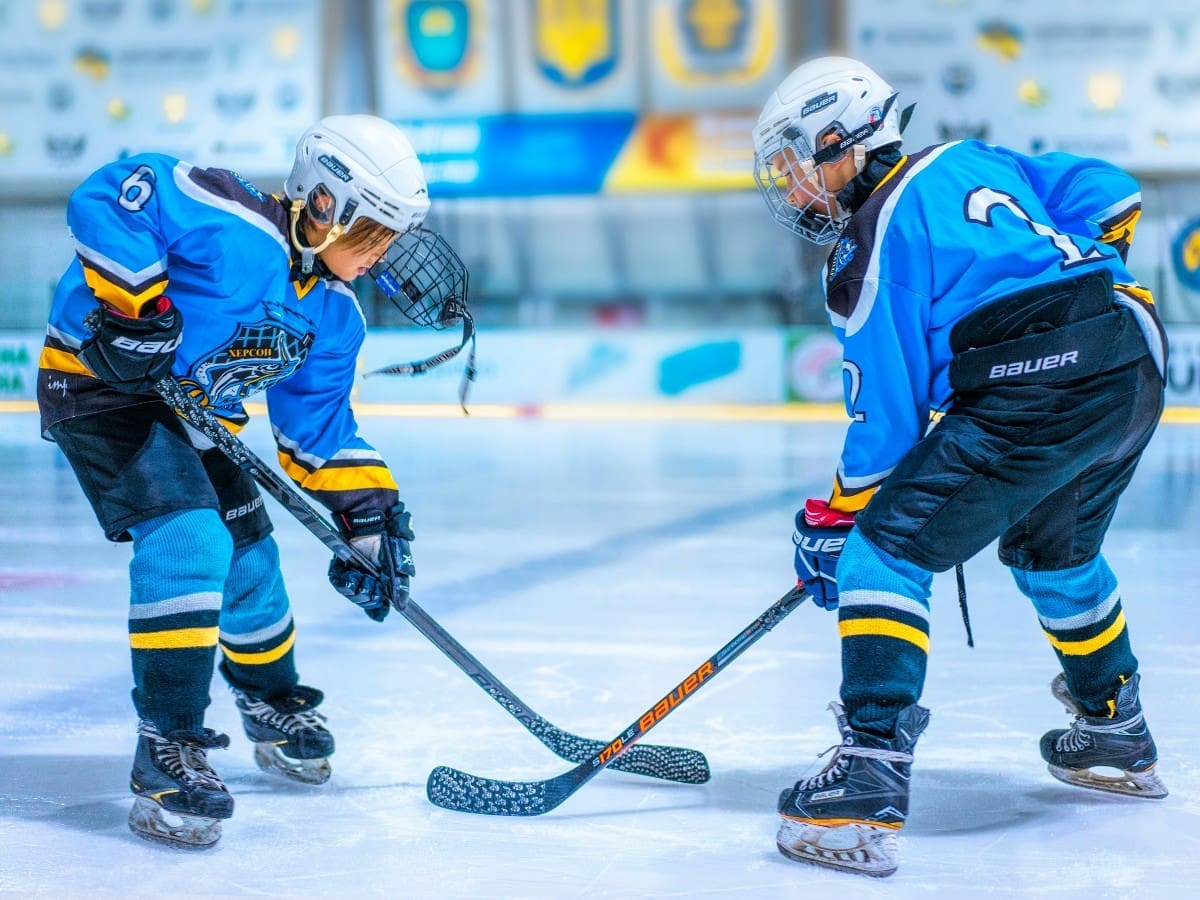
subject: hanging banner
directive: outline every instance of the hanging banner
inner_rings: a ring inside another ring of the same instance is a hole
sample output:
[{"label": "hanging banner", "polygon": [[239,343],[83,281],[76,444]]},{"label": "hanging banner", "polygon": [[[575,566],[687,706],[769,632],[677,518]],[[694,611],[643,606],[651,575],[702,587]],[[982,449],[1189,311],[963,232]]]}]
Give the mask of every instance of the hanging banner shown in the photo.
[{"label": "hanging banner", "polygon": [[899,91],[901,104],[918,103],[905,138],[911,147],[971,137],[1031,153],[1058,151],[1103,158],[1133,171],[1192,173],[1200,171],[1200,26],[1195,0],[1160,0],[1151,13],[1131,5],[1107,8],[1099,16],[1094,0],[1022,4],[995,0],[953,4],[938,0],[919,0],[906,4],[901,19],[892,0],[852,0],[847,9],[847,41],[851,54],[870,64]]},{"label": "hanging banner", "polygon": [[757,109],[788,71],[784,36],[788,33],[783,0],[654,0],[643,5],[644,21],[641,33],[648,36],[643,48],[648,72],[649,107],[656,111],[709,111],[722,108]]},{"label": "hanging banner", "polygon": [[0,187],[24,190],[36,184],[74,184],[106,162],[141,151],[160,151],[200,164],[231,168],[258,174],[287,172],[298,136],[318,117],[321,48],[317,0],[240,0],[236,3],[190,2],[68,2],[60,0],[0,3]]},{"label": "hanging banner", "polygon": [[630,0],[514,0],[505,8],[512,11],[512,55],[516,111],[537,113],[590,110],[632,110],[638,107],[636,52],[636,2]]},{"label": "hanging banner", "polygon": [[379,114],[389,118],[435,118],[500,113],[503,104],[505,76],[502,63],[500,20],[501,10],[499,0],[374,0],[375,21],[387,26],[376,28],[374,46],[377,76],[376,93]]}]

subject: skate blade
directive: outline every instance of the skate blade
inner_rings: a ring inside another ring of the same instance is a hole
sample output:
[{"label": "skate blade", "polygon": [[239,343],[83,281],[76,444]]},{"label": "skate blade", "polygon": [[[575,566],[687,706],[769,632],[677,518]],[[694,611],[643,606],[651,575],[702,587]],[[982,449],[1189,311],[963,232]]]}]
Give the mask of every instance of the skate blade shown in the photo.
[{"label": "skate blade", "polygon": [[222,833],[220,819],[184,815],[168,812],[151,800],[136,796],[129,815],[129,828],[138,836],[146,840],[186,850],[202,850],[210,848],[218,842]]},{"label": "skate blade", "polygon": [[329,760],[325,757],[305,760],[292,759],[283,755],[277,746],[269,742],[260,742],[255,744],[254,753],[254,761],[262,771],[283,776],[289,780],[312,785],[324,784],[331,778],[332,770]]},{"label": "skate blade", "polygon": [[881,878],[891,876],[898,868],[897,828],[859,823],[834,826],[827,826],[784,817],[777,835],[777,847],[783,855],[793,860],[868,876]]},{"label": "skate blade", "polygon": [[1094,769],[1071,769],[1048,765],[1048,770],[1053,777],[1065,783],[1090,789],[1150,799],[1161,799],[1168,795],[1167,789],[1153,768],[1142,772],[1123,771],[1115,768],[1107,770],[1120,774],[1106,775]]}]

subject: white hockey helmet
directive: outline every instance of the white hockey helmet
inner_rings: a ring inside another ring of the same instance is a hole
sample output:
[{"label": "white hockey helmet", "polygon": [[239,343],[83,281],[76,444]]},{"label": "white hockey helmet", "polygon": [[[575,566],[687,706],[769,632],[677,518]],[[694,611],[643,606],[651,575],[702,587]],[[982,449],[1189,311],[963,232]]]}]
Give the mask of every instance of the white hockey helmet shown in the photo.
[{"label": "white hockey helmet", "polygon": [[[311,259],[363,216],[403,234],[422,223],[430,207],[427,184],[422,166],[411,144],[399,128],[380,117],[361,115],[330,115],[317,122],[299,140],[292,170],[285,182],[285,192],[291,203],[291,236],[293,245],[303,253],[306,271],[311,270]],[[319,247],[307,248],[295,233],[299,214],[304,208],[315,222],[333,226]]]},{"label": "white hockey helmet", "polygon": [[[775,219],[796,234],[820,245],[835,240],[848,217],[825,188],[820,165],[840,159],[848,150],[855,154],[857,172],[862,172],[867,151],[901,141],[900,118],[896,105],[897,94],[883,78],[860,61],[842,57],[823,57],[804,63],[789,74],[767,100],[754,130],[755,180]],[[811,208],[815,195],[823,195],[828,211]],[[826,145],[829,134],[839,139]]]}]

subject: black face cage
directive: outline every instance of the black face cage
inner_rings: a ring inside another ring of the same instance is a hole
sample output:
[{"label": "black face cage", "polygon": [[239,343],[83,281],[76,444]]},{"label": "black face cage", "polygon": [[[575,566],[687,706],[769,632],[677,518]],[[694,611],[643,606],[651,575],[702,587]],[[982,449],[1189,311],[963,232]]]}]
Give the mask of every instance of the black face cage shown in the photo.
[{"label": "black face cage", "polygon": [[418,325],[440,330],[459,322],[467,311],[468,272],[460,259],[441,234],[418,227],[396,239],[388,249],[383,258],[370,269],[370,274],[392,302],[406,318]]},{"label": "black face cage", "polygon": [[367,376],[382,374],[417,376],[452,358],[471,342],[459,395],[460,402],[465,412],[468,387],[475,377],[475,334],[473,320],[467,305],[468,273],[465,266],[446,240],[436,233],[417,227],[398,238],[388,249],[383,258],[370,269],[370,274],[400,312],[415,324],[438,330],[462,322],[462,337],[459,344],[423,360],[396,364],[366,373]]}]

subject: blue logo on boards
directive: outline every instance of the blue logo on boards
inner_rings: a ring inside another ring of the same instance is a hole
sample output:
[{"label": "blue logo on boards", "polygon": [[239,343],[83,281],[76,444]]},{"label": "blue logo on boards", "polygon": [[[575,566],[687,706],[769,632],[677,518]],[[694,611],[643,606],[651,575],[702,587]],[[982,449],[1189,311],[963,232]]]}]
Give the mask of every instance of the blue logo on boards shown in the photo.
[{"label": "blue logo on boards", "polygon": [[673,396],[681,394],[689,389],[735,373],[741,366],[741,342],[731,340],[700,344],[662,358],[659,369],[659,389],[664,395]]},{"label": "blue logo on boards", "polygon": [[831,281],[839,275],[853,259],[857,250],[857,243],[852,237],[846,237],[839,240],[830,258],[828,279]]}]

